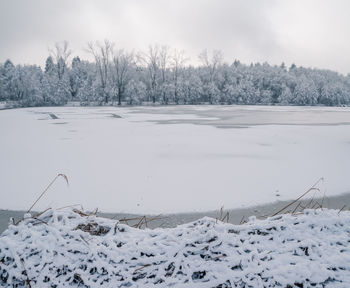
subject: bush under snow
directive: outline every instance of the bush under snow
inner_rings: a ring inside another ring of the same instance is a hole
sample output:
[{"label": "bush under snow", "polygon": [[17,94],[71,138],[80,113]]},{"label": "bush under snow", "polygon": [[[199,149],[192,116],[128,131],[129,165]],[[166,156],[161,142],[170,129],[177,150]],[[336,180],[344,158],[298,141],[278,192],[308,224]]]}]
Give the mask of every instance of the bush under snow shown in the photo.
[{"label": "bush under snow", "polygon": [[247,224],[235,225],[219,222],[210,218],[204,218],[194,222],[169,229],[142,230],[130,227],[112,220],[91,216],[87,216],[68,210],[50,210],[35,218],[29,215],[17,225],[10,225],[0,238],[0,287],[7,287],[143,287],[164,286],[183,287],[350,287],[350,212],[340,212],[333,210],[309,210],[297,216],[283,215],[263,220],[251,219]]}]

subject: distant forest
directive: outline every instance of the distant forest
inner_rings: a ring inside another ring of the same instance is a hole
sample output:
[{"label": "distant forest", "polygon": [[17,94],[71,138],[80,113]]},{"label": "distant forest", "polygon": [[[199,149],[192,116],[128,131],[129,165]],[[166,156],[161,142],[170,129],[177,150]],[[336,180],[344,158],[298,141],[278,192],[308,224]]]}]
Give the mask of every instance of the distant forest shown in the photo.
[{"label": "distant forest", "polygon": [[58,43],[51,49],[44,68],[34,65],[14,65],[10,59],[0,64],[0,101],[8,103],[14,107],[42,106],[63,105],[72,101],[78,102],[82,105],[114,105],[171,104],[254,104],[277,105],[316,105],[339,106],[350,104],[350,77],[328,70],[306,68],[293,65],[286,67],[283,63],[278,66],[272,66],[267,63],[243,64],[236,60],[232,63],[224,63],[221,51],[209,53],[205,50],[199,55],[200,65],[193,67],[183,51],[173,50],[164,46],[150,46],[147,52],[132,53],[115,47],[112,43],[106,40],[102,43],[89,43],[85,49],[94,57],[92,62],[82,60],[77,56],[73,58],[67,42]]}]

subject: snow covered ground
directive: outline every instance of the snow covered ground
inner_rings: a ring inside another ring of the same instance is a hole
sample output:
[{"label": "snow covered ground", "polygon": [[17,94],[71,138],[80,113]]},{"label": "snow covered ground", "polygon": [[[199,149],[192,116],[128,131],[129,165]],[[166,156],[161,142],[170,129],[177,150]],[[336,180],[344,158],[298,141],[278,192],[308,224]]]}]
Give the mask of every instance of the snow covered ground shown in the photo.
[{"label": "snow covered ground", "polygon": [[196,287],[228,288],[233,287],[350,287],[350,212],[340,212],[336,210],[310,210],[296,216],[288,215],[280,215],[264,220],[251,219],[246,225],[235,225],[218,222],[211,218],[206,218],[171,229],[142,230],[129,227],[116,221],[92,216],[82,216],[81,211],[63,210],[50,210],[37,217],[28,216],[16,226],[10,225],[0,238],[0,287],[27,287],[28,282],[31,287]]},{"label": "snow covered ground", "polygon": [[62,179],[58,180],[34,209],[38,210],[80,203],[87,209],[97,208],[107,212],[160,213],[215,210],[224,205],[228,209],[296,198],[321,177],[326,178],[321,189],[329,196],[349,192],[350,150],[350,108],[230,106],[176,106],[172,107],[148,107],[116,108],[52,107],[0,110],[0,208],[19,210],[28,208],[51,180],[60,172],[69,176],[70,184],[68,188]]}]

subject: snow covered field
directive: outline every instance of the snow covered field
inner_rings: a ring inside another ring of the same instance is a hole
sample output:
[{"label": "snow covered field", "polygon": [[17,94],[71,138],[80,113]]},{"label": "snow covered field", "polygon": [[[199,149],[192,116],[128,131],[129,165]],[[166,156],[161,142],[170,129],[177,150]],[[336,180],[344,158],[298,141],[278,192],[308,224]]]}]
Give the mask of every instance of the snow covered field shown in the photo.
[{"label": "snow covered field", "polygon": [[123,108],[105,107],[97,108],[69,107],[12,109],[0,111],[0,200],[0,208],[11,209],[26,209],[58,173],[65,173],[71,182],[68,188],[62,179],[58,180],[36,207],[37,210],[79,203],[86,209],[98,208],[103,211],[145,213],[164,213],[188,211],[203,211],[217,209],[224,204],[226,208],[234,208],[296,198],[322,176],[326,179],[320,188],[330,196],[350,192],[350,108],[218,106],[176,106],[170,107],[141,107]]}]

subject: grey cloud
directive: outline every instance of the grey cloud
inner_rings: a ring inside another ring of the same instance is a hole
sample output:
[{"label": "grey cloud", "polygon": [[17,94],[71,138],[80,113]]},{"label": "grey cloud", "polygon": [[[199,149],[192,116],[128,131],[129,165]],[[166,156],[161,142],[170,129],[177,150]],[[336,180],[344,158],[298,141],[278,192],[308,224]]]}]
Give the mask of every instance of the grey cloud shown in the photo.
[{"label": "grey cloud", "polygon": [[[83,49],[87,41],[102,40],[106,38],[116,42],[117,46],[128,49],[146,49],[149,44],[158,43],[185,50],[194,62],[203,48],[223,50],[226,60],[231,61],[236,58],[246,63],[267,61],[274,64],[295,62],[300,65],[334,69],[345,73],[349,72],[350,59],[345,53],[350,47],[350,41],[346,35],[350,22],[346,14],[349,9],[349,2],[345,0],[328,1],[324,0],[286,0],[282,1],[272,0],[181,0],[174,1],[154,0],[141,1],[133,0],[123,1],[101,0],[97,1],[89,0],[0,0],[0,61],[10,58],[17,63],[43,63],[48,53],[47,47],[58,41],[68,40],[76,54],[85,56]],[[324,21],[330,22],[326,27]],[[306,30],[311,36],[305,35]]]}]

